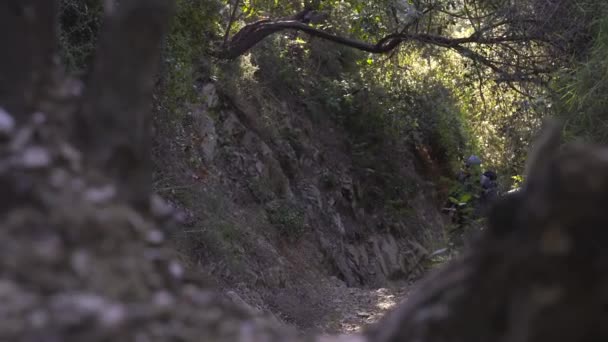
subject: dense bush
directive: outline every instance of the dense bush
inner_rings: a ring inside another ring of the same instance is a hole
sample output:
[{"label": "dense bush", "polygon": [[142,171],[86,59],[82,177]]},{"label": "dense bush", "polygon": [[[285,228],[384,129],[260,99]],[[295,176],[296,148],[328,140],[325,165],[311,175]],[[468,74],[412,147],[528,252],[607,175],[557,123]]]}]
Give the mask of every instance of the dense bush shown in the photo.
[{"label": "dense bush", "polygon": [[304,211],[296,205],[285,200],[278,200],[268,203],[267,206],[268,219],[276,228],[280,235],[292,241],[297,240],[305,231],[306,226],[305,221]]},{"label": "dense bush", "polygon": [[[522,173],[529,143],[546,115],[557,113],[566,119],[568,136],[603,142],[608,141],[605,125],[608,115],[604,94],[607,90],[605,57],[608,52],[605,35],[608,25],[605,2],[600,0],[553,1],[529,0],[518,5],[543,18],[543,23],[535,29],[551,33],[554,50],[546,53],[553,53],[560,63],[575,63],[573,68],[564,68],[553,80],[556,98],[545,87],[532,83],[512,87],[494,80],[496,75],[480,68],[453,51],[417,44],[409,44],[389,55],[376,56],[295,32],[284,32],[268,37],[246,55],[233,62],[214,62],[210,54],[221,45],[232,10],[230,1],[178,0],[170,31],[165,43],[160,80],[156,98],[157,110],[167,115],[163,120],[179,119],[185,105],[198,102],[197,82],[216,78],[227,91],[244,96],[252,95],[252,89],[267,89],[278,98],[301,104],[316,122],[328,115],[349,132],[354,149],[356,166],[362,169],[374,167],[389,189],[410,187],[397,180],[390,180],[399,163],[389,158],[385,160],[377,157],[410,146],[428,146],[433,152],[435,160],[441,163],[444,174],[448,176],[459,168],[463,157],[471,153],[480,154],[487,167],[498,169],[504,183]],[[87,73],[103,20],[101,0],[60,0],[60,54],[69,72]],[[394,1],[324,1],[319,8],[330,15],[318,26],[329,32],[345,34],[352,38],[373,41],[395,29],[395,23],[388,10]],[[290,16],[303,8],[300,2],[244,1],[230,30],[232,35],[246,24],[265,16],[274,18]],[[425,29],[445,35],[467,32],[471,28],[452,22],[449,17],[423,18]],[[271,99],[260,99],[268,117],[268,125],[273,124]],[[501,1],[481,4],[491,10],[504,5]],[[392,202],[403,196],[403,190],[389,197]],[[449,1],[438,1],[437,6],[455,6]]]},{"label": "dense bush", "polygon": [[[204,60],[213,46],[208,42],[218,40],[220,11],[221,5],[220,1],[196,0],[176,0],[175,12],[171,24],[171,28],[165,42],[161,75],[162,87],[159,91],[162,103],[167,111],[176,111],[182,103],[198,101],[195,86],[198,77],[204,74],[209,75],[209,71],[201,70],[205,65]],[[68,70],[79,74],[86,73],[92,63],[92,59],[97,43],[100,30],[103,24],[103,0],[60,0],[60,18],[60,54],[65,65]]]},{"label": "dense bush", "polygon": [[92,63],[92,59],[96,48],[97,40],[102,21],[103,5],[101,0],[61,0],[59,4],[60,8],[59,15],[60,28],[59,35],[60,52],[63,61],[68,71],[78,73],[86,72]]},{"label": "dense bush", "polygon": [[209,42],[217,39],[220,3],[216,1],[202,0],[176,0],[175,12],[171,22],[170,30],[166,40],[162,64],[162,72],[160,76],[163,84],[159,90],[163,110],[171,114],[177,114],[184,104],[195,103],[200,100],[197,96],[196,83],[201,77],[209,75],[207,56],[212,48]]},{"label": "dense bush", "polygon": [[557,110],[566,123],[565,130],[566,135],[569,139],[578,138],[598,143],[608,144],[608,125],[608,99],[606,95],[608,91],[608,36],[608,5],[604,4],[603,10],[597,13],[597,18],[591,23],[590,27],[593,31],[595,36],[588,50],[583,53],[584,57],[579,59],[577,66],[572,70],[563,72],[557,82],[558,93],[561,97],[557,103],[560,105]]}]

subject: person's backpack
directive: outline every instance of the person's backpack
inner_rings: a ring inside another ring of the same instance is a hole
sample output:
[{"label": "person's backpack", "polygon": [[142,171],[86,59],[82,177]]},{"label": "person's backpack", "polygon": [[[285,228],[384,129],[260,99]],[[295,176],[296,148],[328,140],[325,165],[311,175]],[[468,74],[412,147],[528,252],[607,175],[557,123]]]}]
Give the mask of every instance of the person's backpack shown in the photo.
[{"label": "person's backpack", "polygon": [[483,173],[481,177],[481,185],[483,189],[489,189],[497,187],[497,176],[495,172],[493,171],[488,170]]},{"label": "person's backpack", "polygon": [[487,177],[494,181],[497,180],[497,175],[494,171],[488,170],[483,173],[486,177]]}]

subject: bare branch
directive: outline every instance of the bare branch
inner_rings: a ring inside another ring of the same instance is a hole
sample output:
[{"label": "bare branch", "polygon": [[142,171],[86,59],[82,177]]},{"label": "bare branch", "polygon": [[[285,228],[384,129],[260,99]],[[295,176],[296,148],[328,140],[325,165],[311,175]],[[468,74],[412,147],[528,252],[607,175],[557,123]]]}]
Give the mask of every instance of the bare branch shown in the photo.
[{"label": "bare branch", "polygon": [[228,41],[231,28],[236,18],[236,14],[238,10],[238,7],[240,3],[240,0],[235,0],[233,6],[233,7],[229,21],[227,25],[225,34],[223,44],[226,45]]}]

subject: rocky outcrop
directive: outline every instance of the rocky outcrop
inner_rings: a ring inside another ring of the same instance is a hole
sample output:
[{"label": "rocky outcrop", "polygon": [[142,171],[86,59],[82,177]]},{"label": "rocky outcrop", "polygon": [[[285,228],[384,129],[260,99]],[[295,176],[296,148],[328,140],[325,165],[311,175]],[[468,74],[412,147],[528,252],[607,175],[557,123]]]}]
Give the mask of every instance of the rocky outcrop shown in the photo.
[{"label": "rocky outcrop", "polygon": [[[368,190],[360,174],[353,172],[354,166],[348,151],[348,138],[329,122],[323,123],[328,127],[316,127],[301,113],[290,111],[285,103],[277,107],[282,117],[270,126],[262,119],[264,115],[252,102],[221,95],[212,82],[201,86],[203,102],[191,110],[192,123],[187,129],[191,131],[197,148],[192,149],[205,166],[221,180],[223,190],[242,205],[268,214],[271,220],[282,225],[277,230],[288,235],[297,235],[298,243],[314,249],[305,253],[316,255],[317,269],[328,274],[334,273],[349,286],[381,286],[391,281],[416,277],[420,274],[419,262],[428,252],[423,246],[437,241],[443,226],[442,219],[431,201],[419,194],[409,201],[424,210],[410,210],[401,217],[390,216],[382,201],[364,209],[362,203]],[[273,222],[268,223],[270,231],[257,231],[258,238],[267,240],[272,247],[280,243],[273,239]],[[283,265],[276,265],[291,278],[295,277],[288,268],[311,260],[292,260]],[[275,259],[284,252],[274,247],[268,257]],[[412,177],[413,161],[411,166],[403,177]],[[269,287],[290,286],[270,281]],[[255,270],[260,274],[270,274],[265,270]],[[261,276],[269,281],[276,277]]]}]

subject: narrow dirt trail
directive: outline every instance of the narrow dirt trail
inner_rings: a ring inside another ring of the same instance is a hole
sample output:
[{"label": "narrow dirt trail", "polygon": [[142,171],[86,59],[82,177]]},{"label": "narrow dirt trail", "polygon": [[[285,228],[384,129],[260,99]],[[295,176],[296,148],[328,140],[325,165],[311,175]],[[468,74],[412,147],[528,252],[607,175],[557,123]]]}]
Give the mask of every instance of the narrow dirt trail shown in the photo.
[{"label": "narrow dirt trail", "polygon": [[335,310],[328,318],[325,324],[321,328],[324,332],[334,334],[348,334],[357,333],[367,326],[376,322],[397,305],[407,299],[412,285],[404,285],[399,287],[371,289],[357,288],[337,288],[333,296],[327,299],[335,306]]}]

